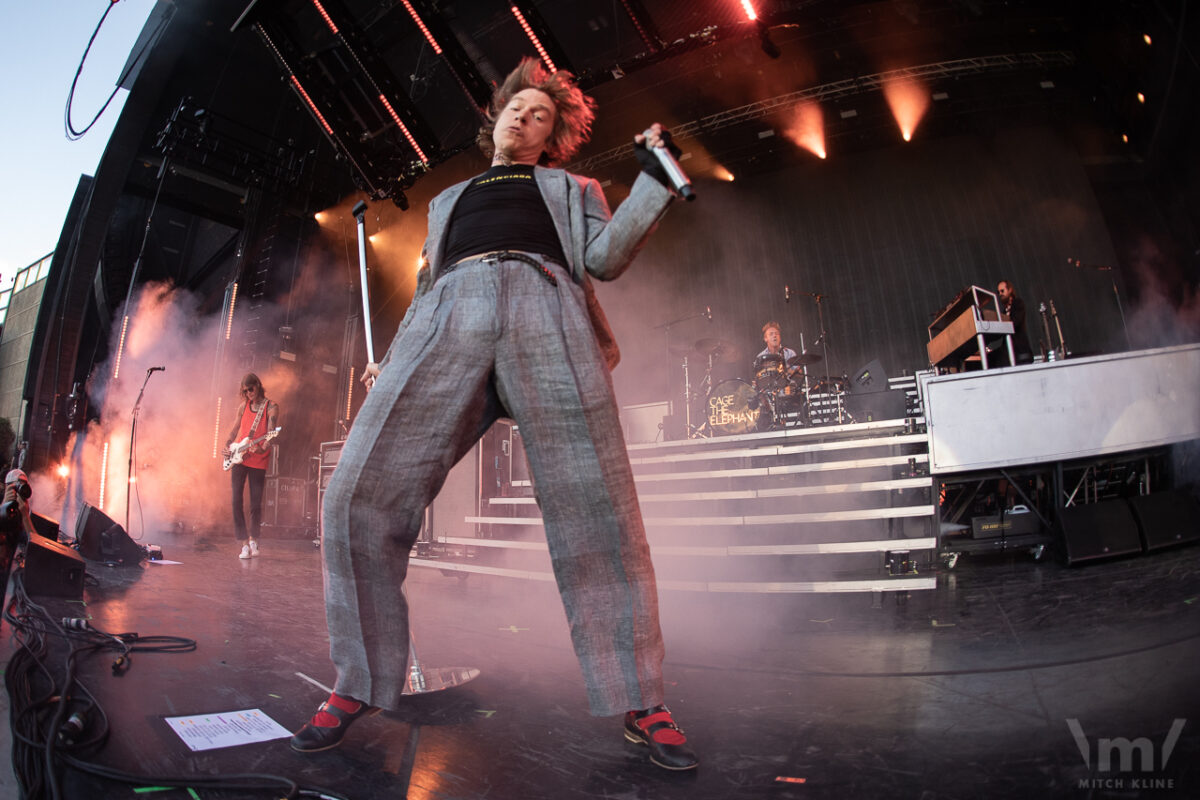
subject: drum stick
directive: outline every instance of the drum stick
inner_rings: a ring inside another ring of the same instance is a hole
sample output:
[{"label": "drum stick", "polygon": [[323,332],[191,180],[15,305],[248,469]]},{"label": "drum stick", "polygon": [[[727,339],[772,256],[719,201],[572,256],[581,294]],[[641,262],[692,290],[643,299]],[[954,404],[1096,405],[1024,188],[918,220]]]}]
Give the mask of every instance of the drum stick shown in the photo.
[{"label": "drum stick", "polygon": [[360,272],[360,284],[363,308],[363,319],[367,358],[369,363],[375,363],[369,296],[367,277],[365,224],[364,219],[367,208],[365,201],[360,201],[352,210],[357,222],[358,245]]}]

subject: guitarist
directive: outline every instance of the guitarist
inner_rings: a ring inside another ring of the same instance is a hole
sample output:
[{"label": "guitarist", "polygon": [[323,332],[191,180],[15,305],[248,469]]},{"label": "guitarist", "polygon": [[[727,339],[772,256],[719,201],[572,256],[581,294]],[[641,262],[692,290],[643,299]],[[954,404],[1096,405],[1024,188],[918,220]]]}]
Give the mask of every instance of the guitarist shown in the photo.
[{"label": "guitarist", "polygon": [[[269,458],[269,442],[265,440],[250,447],[239,462],[231,466],[232,502],[235,535],[241,544],[240,559],[249,559],[259,554],[258,542],[262,513],[262,501]],[[261,381],[255,373],[247,373],[242,379],[239,392],[243,400],[227,439],[226,450],[235,442],[263,437],[270,431],[278,427],[279,405],[267,398]],[[244,486],[249,483],[250,518],[248,531],[243,505]]]}]

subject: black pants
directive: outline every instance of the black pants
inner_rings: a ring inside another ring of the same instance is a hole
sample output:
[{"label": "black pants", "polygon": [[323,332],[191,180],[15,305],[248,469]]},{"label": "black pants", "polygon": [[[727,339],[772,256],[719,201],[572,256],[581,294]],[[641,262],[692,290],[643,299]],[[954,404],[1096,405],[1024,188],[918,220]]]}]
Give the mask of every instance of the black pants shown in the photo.
[{"label": "black pants", "polygon": [[247,527],[243,504],[243,488],[248,479],[250,508],[249,539],[258,540],[262,516],[262,500],[266,477],[266,469],[251,468],[241,464],[236,464],[231,467],[232,502],[235,536],[240,541],[247,540]]}]

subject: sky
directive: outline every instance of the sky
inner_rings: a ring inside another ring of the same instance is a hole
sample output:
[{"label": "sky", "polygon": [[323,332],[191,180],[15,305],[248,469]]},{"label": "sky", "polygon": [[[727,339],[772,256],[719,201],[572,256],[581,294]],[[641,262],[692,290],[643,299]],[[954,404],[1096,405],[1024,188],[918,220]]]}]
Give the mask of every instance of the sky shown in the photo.
[{"label": "sky", "polygon": [[0,129],[0,283],[0,290],[11,286],[15,272],[45,256],[55,249],[80,174],[93,175],[128,92],[121,89],[97,122],[81,140],[69,141],[64,128],[64,112],[74,76],[89,40],[107,7],[113,5],[85,62],[74,97],[71,118],[76,131],[87,126],[113,90],[130,51],[156,0],[40,0],[36,2],[2,0],[3,28],[0,51],[0,73],[10,77],[0,83],[0,108],[4,109],[5,124]]}]

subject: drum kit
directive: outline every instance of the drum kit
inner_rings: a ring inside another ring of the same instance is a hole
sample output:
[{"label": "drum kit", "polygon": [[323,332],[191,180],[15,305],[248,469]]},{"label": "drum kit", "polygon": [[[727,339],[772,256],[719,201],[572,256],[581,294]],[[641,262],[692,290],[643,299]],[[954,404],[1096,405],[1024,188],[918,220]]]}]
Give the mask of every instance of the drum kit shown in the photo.
[{"label": "drum kit", "polygon": [[[715,338],[701,338],[690,347],[672,347],[671,354],[682,357],[685,404],[685,422],[688,438],[739,434],[781,429],[788,426],[813,424],[814,394],[844,394],[844,385],[838,386],[836,381],[809,380],[808,368],[822,361],[822,355],[806,351],[786,359],[782,353],[764,353],[753,360],[751,381],[736,376],[717,381],[713,376],[721,374],[722,367],[745,362],[739,348],[731,342]],[[705,371],[692,387],[692,371],[697,358]]]}]

